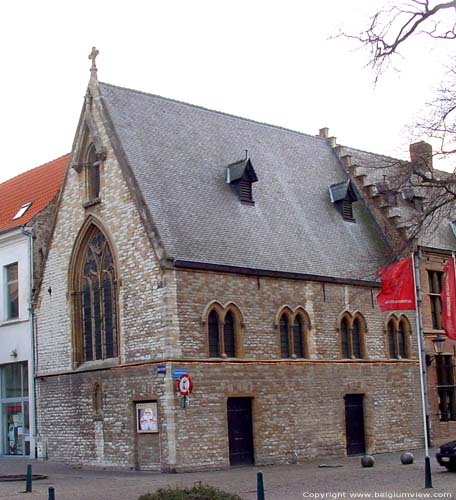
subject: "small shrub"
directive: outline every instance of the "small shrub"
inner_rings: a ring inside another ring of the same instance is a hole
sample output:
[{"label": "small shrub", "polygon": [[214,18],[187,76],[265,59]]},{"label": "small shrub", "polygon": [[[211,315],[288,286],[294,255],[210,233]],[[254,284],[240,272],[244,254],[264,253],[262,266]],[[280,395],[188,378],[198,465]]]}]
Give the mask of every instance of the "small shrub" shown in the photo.
[{"label": "small shrub", "polygon": [[226,493],[217,488],[207,485],[197,484],[190,488],[169,488],[160,489],[153,493],[148,493],[144,495],[140,496],[138,500],[242,500],[238,495]]}]

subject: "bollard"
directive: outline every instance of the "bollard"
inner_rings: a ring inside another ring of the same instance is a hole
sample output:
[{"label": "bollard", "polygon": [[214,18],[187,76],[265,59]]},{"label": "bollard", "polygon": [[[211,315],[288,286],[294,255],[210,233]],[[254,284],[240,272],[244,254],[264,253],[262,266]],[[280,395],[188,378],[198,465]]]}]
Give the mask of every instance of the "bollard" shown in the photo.
[{"label": "bollard", "polygon": [[48,491],[48,500],[55,500],[55,490],[54,486],[49,486]]},{"label": "bollard", "polygon": [[263,474],[262,472],[258,472],[257,475],[257,500],[265,500],[264,489],[263,478]]},{"label": "bollard", "polygon": [[27,466],[26,473],[26,488],[25,492],[32,492],[32,465],[28,464]]}]

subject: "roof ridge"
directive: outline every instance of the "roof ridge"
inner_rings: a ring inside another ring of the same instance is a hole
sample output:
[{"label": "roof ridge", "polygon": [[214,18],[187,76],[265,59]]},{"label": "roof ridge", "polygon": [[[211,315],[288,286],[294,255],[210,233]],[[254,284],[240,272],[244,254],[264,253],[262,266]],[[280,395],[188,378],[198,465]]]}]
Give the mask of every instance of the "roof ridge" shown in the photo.
[{"label": "roof ridge", "polygon": [[37,170],[37,169],[45,167],[51,164],[63,159],[67,155],[69,160],[69,158],[71,153],[67,153],[60,156],[41,165],[37,166],[18,174],[17,175],[6,180],[0,183],[0,187],[20,177],[28,174],[33,171]]},{"label": "roof ridge", "polygon": [[323,138],[317,135],[313,135],[295,130],[285,127],[255,120],[221,111],[215,110],[175,99],[164,97],[157,94],[150,93],[143,91],[129,88],[104,82],[99,82],[99,85],[104,85],[110,87],[132,92],[143,95],[158,98],[162,100],[184,105],[194,108],[232,118],[237,119],[256,124],[293,133],[302,136],[304,136],[326,142],[325,138]]}]

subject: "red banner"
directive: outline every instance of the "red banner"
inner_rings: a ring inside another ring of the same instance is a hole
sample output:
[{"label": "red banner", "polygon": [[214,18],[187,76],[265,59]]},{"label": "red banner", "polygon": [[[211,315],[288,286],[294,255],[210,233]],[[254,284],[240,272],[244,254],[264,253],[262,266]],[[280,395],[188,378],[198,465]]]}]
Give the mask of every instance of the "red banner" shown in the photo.
[{"label": "red banner", "polygon": [[453,258],[449,259],[444,268],[445,275],[443,280],[441,296],[442,302],[442,325],[448,338],[456,340],[456,294],[455,271]]},{"label": "red banner", "polygon": [[413,274],[413,262],[411,257],[386,268],[380,269],[376,274],[381,278],[382,286],[381,292],[377,296],[377,301],[382,312],[396,310],[416,310],[415,293],[415,288]]}]

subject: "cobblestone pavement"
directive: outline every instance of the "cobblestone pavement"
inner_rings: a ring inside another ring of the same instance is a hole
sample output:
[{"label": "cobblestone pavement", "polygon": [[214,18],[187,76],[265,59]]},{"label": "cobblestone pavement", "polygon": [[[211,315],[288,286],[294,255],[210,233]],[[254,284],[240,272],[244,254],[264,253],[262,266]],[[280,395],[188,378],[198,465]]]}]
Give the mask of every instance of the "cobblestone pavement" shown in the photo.
[{"label": "cobblestone pavement", "polygon": [[[34,473],[47,474],[49,478],[33,482],[33,493],[24,494],[25,482],[0,482],[0,500],[24,499],[31,500],[47,500],[48,485],[55,485],[55,500],[136,500],[142,494],[169,485],[189,486],[198,481],[216,486],[229,492],[238,493],[243,500],[256,500],[256,473],[260,470],[264,472],[265,494],[266,500],[330,499],[335,498],[450,498],[456,499],[456,473],[450,473],[436,464],[434,449],[431,454],[433,489],[424,489],[424,467],[423,452],[415,452],[415,464],[406,466],[400,464],[400,453],[375,455],[375,467],[368,469],[361,468],[359,457],[308,461],[298,465],[288,465],[238,468],[218,471],[171,474],[79,468],[51,462],[27,461],[23,459],[0,458],[0,475],[25,473],[27,463],[32,463]],[[321,464],[341,466],[321,468]]]}]

